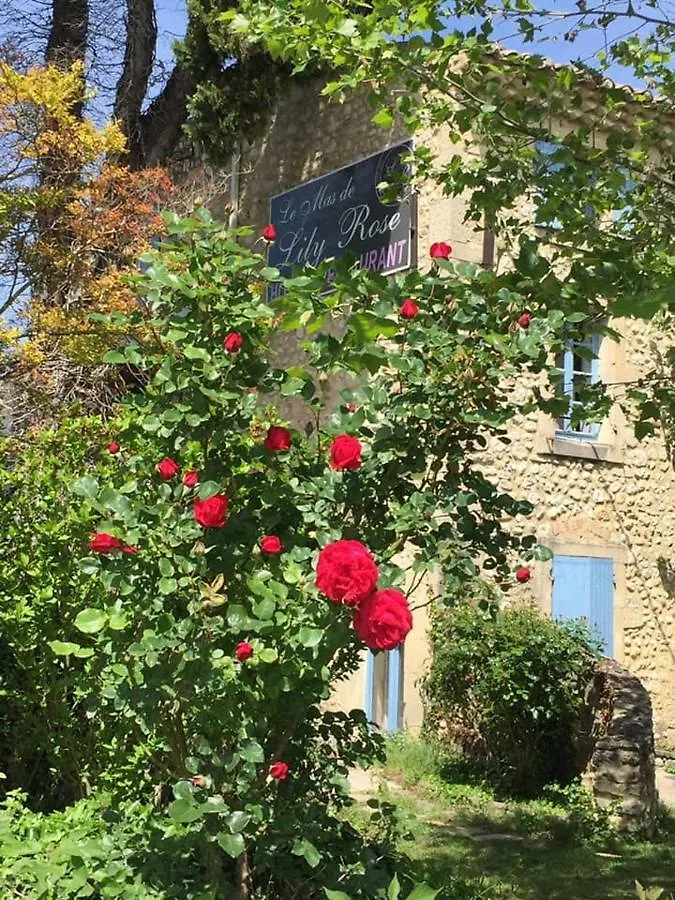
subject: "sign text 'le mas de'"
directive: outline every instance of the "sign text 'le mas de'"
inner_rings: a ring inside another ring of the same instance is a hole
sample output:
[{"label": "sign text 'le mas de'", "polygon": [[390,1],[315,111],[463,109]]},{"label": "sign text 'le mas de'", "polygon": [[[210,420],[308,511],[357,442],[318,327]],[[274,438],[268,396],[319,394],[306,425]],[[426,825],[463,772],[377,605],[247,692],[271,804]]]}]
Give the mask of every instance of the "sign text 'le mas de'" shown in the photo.
[{"label": "sign text 'le mas de'", "polygon": [[[269,247],[268,264],[277,268],[285,275],[290,275],[293,267],[315,266],[327,258],[338,258],[349,252],[357,257],[361,268],[387,274],[403,270],[414,264],[412,238],[413,216],[413,195],[405,180],[407,170],[402,158],[412,149],[412,141],[406,141],[286,191],[271,199],[270,221],[277,229],[277,240]],[[284,292],[280,283],[269,286],[269,300]],[[388,182],[396,184],[396,190],[385,190]]]}]

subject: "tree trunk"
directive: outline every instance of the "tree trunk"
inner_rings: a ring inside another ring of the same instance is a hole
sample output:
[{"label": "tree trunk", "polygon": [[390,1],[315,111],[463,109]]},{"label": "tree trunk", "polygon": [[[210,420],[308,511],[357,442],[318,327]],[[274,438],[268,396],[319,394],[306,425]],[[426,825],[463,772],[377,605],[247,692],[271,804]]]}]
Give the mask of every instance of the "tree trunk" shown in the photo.
[{"label": "tree trunk", "polygon": [[249,900],[252,889],[252,875],[247,852],[245,851],[236,859],[236,892],[234,900]]}]

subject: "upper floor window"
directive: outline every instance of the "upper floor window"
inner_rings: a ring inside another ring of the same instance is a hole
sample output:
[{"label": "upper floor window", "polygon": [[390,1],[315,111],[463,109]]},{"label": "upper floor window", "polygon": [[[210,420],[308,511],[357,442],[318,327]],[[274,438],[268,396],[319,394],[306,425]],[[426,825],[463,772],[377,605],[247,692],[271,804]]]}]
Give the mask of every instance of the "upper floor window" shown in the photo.
[{"label": "upper floor window", "polygon": [[[578,180],[579,176],[578,167],[571,158],[571,151],[564,144],[551,141],[537,140],[534,145],[537,156],[535,165],[540,187],[534,194],[534,220],[538,227],[551,230],[562,230],[563,224],[560,218],[555,215],[555,210],[564,210],[566,215],[575,211],[579,193]],[[586,219],[595,219],[595,210],[591,204],[585,203],[582,212]],[[541,188],[555,175],[555,190],[550,186],[547,197]],[[593,177],[590,168],[585,175],[587,179]]]},{"label": "upper floor window", "polygon": [[568,411],[557,420],[557,436],[594,440],[598,437],[599,423],[589,423],[578,420],[574,413],[581,408],[583,391],[599,381],[599,363],[598,359],[600,336],[595,334],[581,339],[571,339],[566,343],[565,348],[557,357],[556,364],[561,372],[559,391],[568,399]]}]

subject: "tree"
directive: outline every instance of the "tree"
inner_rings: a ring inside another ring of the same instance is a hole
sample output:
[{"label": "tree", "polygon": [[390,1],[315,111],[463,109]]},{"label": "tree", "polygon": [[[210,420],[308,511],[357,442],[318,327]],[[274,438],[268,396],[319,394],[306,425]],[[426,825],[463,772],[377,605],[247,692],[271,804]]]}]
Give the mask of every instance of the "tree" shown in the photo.
[{"label": "tree", "polygon": [[[675,39],[674,21],[653,12],[653,4],[624,8],[613,3],[579,4],[575,12],[565,13],[570,41],[584,29],[610,26],[619,18],[638,29],[631,37],[614,39],[600,55],[595,67],[580,63],[552,66],[539,56],[508,53],[490,40],[498,17],[513,23],[524,41],[538,40],[547,17],[559,15],[530,3],[434,2],[375,2],[361,12],[340,0],[321,7],[299,0],[287,3],[243,1],[237,13],[225,12],[221,17],[242,41],[264,46],[273,57],[294,66],[294,73],[321,66],[330,72],[324,93],[335,96],[366,87],[375,112],[375,121],[387,127],[397,115],[413,133],[430,123],[479,151],[477,157],[455,157],[446,167],[437,166],[424,146],[415,151],[417,178],[434,178],[445,194],[468,196],[468,220],[495,233],[499,246],[515,265],[499,269],[502,287],[512,293],[514,304],[539,316],[573,314],[586,330],[606,330],[608,317],[669,317],[673,311],[675,260],[670,248],[675,219],[675,187],[672,53]],[[638,432],[654,431],[656,419],[673,420],[671,379],[656,368],[645,380],[614,391],[614,399],[638,404]],[[657,92],[654,97],[603,80],[604,69],[615,61],[620,63]],[[522,219],[522,197],[536,200],[536,230]],[[598,388],[586,397],[598,416],[612,401]],[[666,370],[675,361],[675,350],[666,354]],[[551,126],[554,120],[565,123],[562,135]],[[584,115],[569,114],[584,107]]]}]

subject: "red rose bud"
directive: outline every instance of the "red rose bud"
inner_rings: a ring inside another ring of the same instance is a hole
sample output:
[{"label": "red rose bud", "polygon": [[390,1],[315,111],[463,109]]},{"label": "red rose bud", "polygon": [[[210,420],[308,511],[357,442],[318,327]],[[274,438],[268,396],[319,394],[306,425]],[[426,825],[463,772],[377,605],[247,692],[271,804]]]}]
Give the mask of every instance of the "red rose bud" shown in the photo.
[{"label": "red rose bud", "polygon": [[385,589],[372,594],[364,600],[354,614],[354,628],[361,639],[371,650],[392,650],[401,644],[412,628],[412,617],[406,597],[399,591],[394,589]]},{"label": "red rose bud", "polygon": [[243,338],[238,332],[230,332],[225,338],[223,344],[226,351],[231,354],[237,353],[243,345]]},{"label": "red rose bud", "polygon": [[430,248],[430,255],[432,259],[448,259],[452,252],[452,247],[448,244],[444,242],[434,242]]},{"label": "red rose bud", "polygon": [[264,443],[265,448],[273,452],[286,451],[290,449],[292,444],[292,439],[290,431],[287,428],[279,426],[271,426],[268,430]]},{"label": "red rose bud", "polygon": [[418,306],[411,297],[404,301],[399,310],[400,317],[406,320],[412,320],[417,316],[420,310]]},{"label": "red rose bud", "polygon": [[118,454],[121,448],[120,444],[116,441],[111,441],[107,446],[108,452],[112,454]]},{"label": "red rose bud", "polygon": [[127,545],[122,548],[122,552],[129,555],[137,555],[138,551],[137,547],[131,545]]},{"label": "red rose bud", "polygon": [[283,550],[283,544],[279,537],[272,535],[268,535],[263,537],[260,543],[261,550],[265,553],[272,555],[281,553]]},{"label": "red rose bud", "polygon": [[521,567],[516,571],[515,576],[517,581],[522,584],[529,582],[531,578],[531,570],[526,567]]},{"label": "red rose bud", "polygon": [[316,572],[316,587],[333,602],[341,602],[347,605],[356,606],[367,598],[375,589],[379,573],[372,555],[362,543],[354,540],[339,540],[323,548],[319,554]]},{"label": "red rose bud", "polygon": [[199,474],[196,470],[192,470],[185,473],[183,477],[183,484],[189,488],[193,488],[199,484],[200,478]]},{"label": "red rose bud", "polygon": [[268,224],[262,231],[262,236],[266,241],[271,242],[275,242],[277,235],[277,231],[276,227],[272,224]]},{"label": "red rose bud", "polygon": [[254,648],[248,642],[244,641],[237,644],[235,651],[235,656],[238,661],[243,663],[254,655]]},{"label": "red rose bud", "polygon": [[284,762],[276,762],[271,765],[270,766],[268,771],[271,778],[276,780],[285,781],[287,778],[290,770],[288,765]]},{"label": "red rose bud", "polygon": [[517,322],[518,326],[526,331],[528,329],[531,323],[532,319],[532,315],[528,312],[524,312],[518,317]]},{"label": "red rose bud", "polygon": [[193,514],[196,522],[206,528],[213,527],[222,527],[226,524],[229,505],[229,499],[221,494],[217,494],[203,500],[196,500],[193,505]]},{"label": "red rose bud", "polygon": [[348,403],[346,406],[347,411],[351,413],[355,413],[356,412],[358,408],[356,404],[354,403]]},{"label": "red rose bud", "polygon": [[172,459],[166,456],[157,466],[157,470],[163,480],[168,480],[176,476],[180,471],[180,466]]},{"label": "red rose bud", "polygon": [[122,550],[122,542],[117,538],[107,533],[94,533],[90,538],[88,546],[91,551],[100,554],[107,554],[116,551]]},{"label": "red rose bud", "polygon": [[191,777],[191,781],[192,785],[197,788],[204,788],[207,786],[208,782],[206,777],[202,775],[196,775]]},{"label": "red rose bud", "polygon": [[333,440],[331,447],[331,467],[336,470],[342,470],[346,469],[354,471],[361,467],[361,462],[362,446],[359,440],[353,436],[345,435],[340,435]]}]

